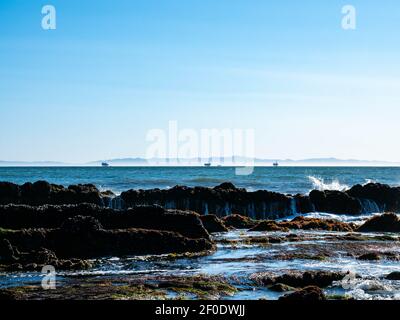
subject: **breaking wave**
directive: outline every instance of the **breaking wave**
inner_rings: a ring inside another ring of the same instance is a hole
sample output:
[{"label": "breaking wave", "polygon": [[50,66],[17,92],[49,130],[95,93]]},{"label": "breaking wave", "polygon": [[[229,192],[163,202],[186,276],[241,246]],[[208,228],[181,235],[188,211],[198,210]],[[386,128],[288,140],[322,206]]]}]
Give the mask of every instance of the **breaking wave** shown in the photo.
[{"label": "breaking wave", "polygon": [[313,189],[319,190],[321,191],[330,190],[345,191],[349,189],[349,185],[342,184],[336,179],[330,182],[331,183],[325,182],[325,180],[324,179],[315,177],[313,176],[308,176],[309,180],[311,181],[313,185]]}]

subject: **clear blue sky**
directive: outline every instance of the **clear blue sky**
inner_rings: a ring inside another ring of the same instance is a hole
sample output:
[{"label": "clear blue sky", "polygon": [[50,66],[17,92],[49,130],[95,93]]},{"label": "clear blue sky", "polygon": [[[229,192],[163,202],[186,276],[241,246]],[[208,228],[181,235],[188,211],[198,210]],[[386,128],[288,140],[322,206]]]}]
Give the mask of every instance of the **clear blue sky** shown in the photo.
[{"label": "clear blue sky", "polygon": [[[292,158],[331,157],[400,161],[399,137],[400,101],[400,5],[398,0],[352,0],[348,1],[294,0],[146,0],[141,1],[69,0],[1,0],[0,9],[0,160],[47,160],[75,162],[144,155],[147,147],[146,134],[151,128],[167,128],[168,120],[177,120],[180,128],[254,128],[256,133],[256,153],[259,158]],[[345,32],[341,27],[341,7],[349,3],[357,8],[357,30]],[[45,31],[41,28],[41,7],[48,3],[57,8],[57,30]]]}]

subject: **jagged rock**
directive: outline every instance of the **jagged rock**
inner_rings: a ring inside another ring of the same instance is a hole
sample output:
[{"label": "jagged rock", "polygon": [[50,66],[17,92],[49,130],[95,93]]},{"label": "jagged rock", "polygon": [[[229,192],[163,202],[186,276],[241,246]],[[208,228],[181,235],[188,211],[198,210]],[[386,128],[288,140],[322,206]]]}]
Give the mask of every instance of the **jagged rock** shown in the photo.
[{"label": "jagged rock", "polygon": [[400,219],[396,214],[392,213],[388,213],[381,215],[372,217],[359,227],[357,231],[362,232],[400,232]]},{"label": "jagged rock", "polygon": [[224,224],[228,227],[230,227],[238,229],[248,229],[254,227],[257,223],[257,221],[247,217],[235,214],[224,217],[223,220]]},{"label": "jagged rock", "polygon": [[318,287],[314,286],[309,286],[302,289],[289,294],[283,296],[278,299],[281,301],[319,301],[326,300],[326,297],[322,290]]},{"label": "jagged rock", "polygon": [[228,231],[228,229],[224,224],[221,219],[220,219],[214,215],[207,215],[203,216],[200,216],[200,218],[205,228],[209,233],[224,232]]}]

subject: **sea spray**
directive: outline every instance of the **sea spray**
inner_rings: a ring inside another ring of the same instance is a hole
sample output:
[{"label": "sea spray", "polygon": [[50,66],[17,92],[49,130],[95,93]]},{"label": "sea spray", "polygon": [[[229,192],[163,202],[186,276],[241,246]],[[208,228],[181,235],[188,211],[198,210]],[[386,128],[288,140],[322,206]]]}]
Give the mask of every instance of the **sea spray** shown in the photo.
[{"label": "sea spray", "polygon": [[312,183],[313,189],[321,191],[330,190],[345,191],[349,189],[349,185],[342,184],[336,179],[329,183],[326,183],[324,179],[315,177],[313,176],[308,176],[309,179]]}]

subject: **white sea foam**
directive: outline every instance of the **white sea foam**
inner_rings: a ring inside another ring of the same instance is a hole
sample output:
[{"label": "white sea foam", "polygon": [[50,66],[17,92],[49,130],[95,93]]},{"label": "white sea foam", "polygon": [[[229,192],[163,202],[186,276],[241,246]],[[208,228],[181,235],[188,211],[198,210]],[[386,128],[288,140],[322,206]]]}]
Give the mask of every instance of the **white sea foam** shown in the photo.
[{"label": "white sea foam", "polygon": [[329,183],[324,180],[325,179],[315,177],[313,176],[308,176],[309,180],[311,181],[313,185],[313,189],[320,190],[320,191],[329,190],[345,191],[349,189],[349,185],[341,184],[337,179],[333,180]]}]

